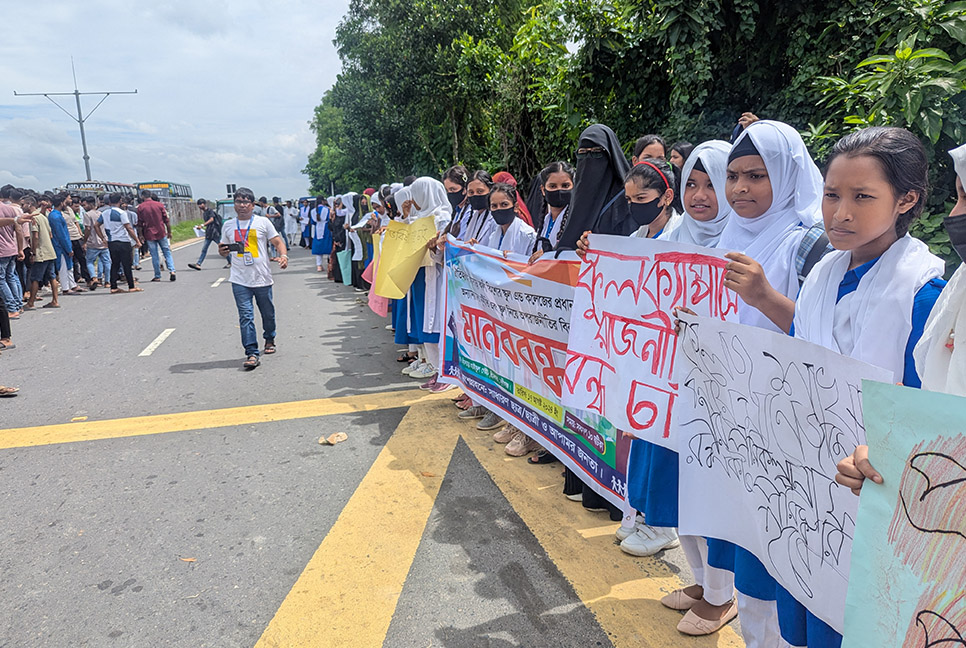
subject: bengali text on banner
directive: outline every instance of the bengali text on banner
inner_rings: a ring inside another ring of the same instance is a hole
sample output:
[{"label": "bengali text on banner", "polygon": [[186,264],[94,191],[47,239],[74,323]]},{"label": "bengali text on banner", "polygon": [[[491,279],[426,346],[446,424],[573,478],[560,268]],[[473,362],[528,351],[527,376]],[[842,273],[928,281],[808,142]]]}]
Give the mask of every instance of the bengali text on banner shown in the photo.
[{"label": "bengali text on banner", "polygon": [[580,264],[573,252],[528,264],[526,258],[515,255],[505,259],[502,252],[478,245],[472,247],[449,238],[446,245],[446,330],[443,342],[443,370],[440,380],[459,384],[472,398],[516,426],[543,445],[592,488],[620,508],[626,495],[626,466],[629,443],[601,414],[564,407],[563,398],[569,389],[564,372],[575,285]]},{"label": "bengali text on banner", "polygon": [[674,307],[685,307],[698,315],[724,320],[737,320],[737,295],[724,286],[725,252],[691,245],[651,239],[593,235],[576,283],[566,364],[567,383],[573,387],[563,398],[566,406],[599,414],[624,431],[640,438],[677,451],[670,422],[678,387],[672,377],[678,340],[674,330]]}]

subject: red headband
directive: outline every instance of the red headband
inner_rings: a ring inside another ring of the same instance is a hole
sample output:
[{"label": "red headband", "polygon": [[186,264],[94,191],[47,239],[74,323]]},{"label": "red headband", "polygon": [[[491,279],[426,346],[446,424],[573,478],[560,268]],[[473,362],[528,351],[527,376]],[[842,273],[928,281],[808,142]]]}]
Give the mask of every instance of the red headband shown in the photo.
[{"label": "red headband", "polygon": [[666,184],[666,188],[670,189],[669,183],[666,177],[656,165],[645,160],[641,160],[636,163],[636,165],[645,164],[651,167],[658,172]]}]

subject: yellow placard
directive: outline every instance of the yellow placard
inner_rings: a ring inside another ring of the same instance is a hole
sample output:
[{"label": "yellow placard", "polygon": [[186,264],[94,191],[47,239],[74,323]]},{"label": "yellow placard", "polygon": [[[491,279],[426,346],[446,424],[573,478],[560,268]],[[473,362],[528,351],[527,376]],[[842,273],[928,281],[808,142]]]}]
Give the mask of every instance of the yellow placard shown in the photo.
[{"label": "yellow placard", "polygon": [[426,264],[428,257],[427,242],[437,234],[433,217],[423,217],[410,224],[405,224],[395,221],[391,222],[383,237],[382,251],[374,288],[376,295],[393,299],[400,299],[405,296],[420,267]]}]

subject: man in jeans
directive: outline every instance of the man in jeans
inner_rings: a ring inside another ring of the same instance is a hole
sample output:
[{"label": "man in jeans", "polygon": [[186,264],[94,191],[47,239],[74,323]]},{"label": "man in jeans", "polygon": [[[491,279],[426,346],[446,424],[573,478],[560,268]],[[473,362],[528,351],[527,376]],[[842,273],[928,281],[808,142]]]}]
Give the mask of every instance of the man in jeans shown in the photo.
[{"label": "man in jeans", "polygon": [[238,312],[242,343],[245,349],[246,360],[243,365],[245,369],[252,370],[260,364],[257,334],[254,322],[253,300],[257,304],[262,320],[265,354],[275,354],[276,327],[272,291],[273,282],[269,258],[269,245],[275,246],[279,253],[278,261],[280,269],[286,269],[288,262],[287,250],[284,242],[271,222],[263,216],[254,215],[255,201],[254,193],[250,189],[242,187],[237,189],[234,195],[234,206],[237,218],[229,220],[224,224],[218,252],[224,257],[229,257],[231,265],[230,280]]},{"label": "man in jeans", "polygon": [[[222,231],[222,218],[216,212],[208,207],[205,199],[199,199],[197,203],[203,222],[205,229],[205,238],[201,252],[197,263],[188,264],[188,267],[200,271],[209,247],[212,242],[219,243]],[[229,262],[227,267],[231,267]]]},{"label": "man in jeans", "polygon": [[136,247],[140,247],[140,242],[134,229],[129,219],[127,210],[123,209],[123,197],[121,193],[112,193],[109,199],[110,207],[104,210],[95,222],[98,235],[107,241],[111,259],[110,281],[112,294],[127,292],[118,287],[118,279],[123,267],[129,288],[128,292],[142,292],[141,288],[135,286],[132,267],[132,244]]},{"label": "man in jeans", "polygon": [[94,290],[98,285],[105,286],[108,282],[111,263],[107,241],[101,238],[98,233],[95,224],[101,213],[96,207],[96,200],[92,197],[83,197],[82,202],[84,209],[83,221],[84,229],[84,242],[86,246],[86,261],[89,275],[91,279],[90,290]]},{"label": "man in jeans", "polygon": [[161,282],[161,276],[159,247],[163,254],[165,263],[170,275],[170,281],[176,281],[175,267],[169,244],[169,239],[171,235],[170,222],[164,206],[160,203],[152,192],[145,190],[141,194],[142,201],[138,207],[137,214],[144,236],[149,248],[154,272],[153,282]]},{"label": "man in jeans", "polygon": [[18,319],[22,308],[23,289],[17,271],[17,259],[23,259],[23,236],[16,211],[10,206],[0,203],[0,305],[11,319]]}]

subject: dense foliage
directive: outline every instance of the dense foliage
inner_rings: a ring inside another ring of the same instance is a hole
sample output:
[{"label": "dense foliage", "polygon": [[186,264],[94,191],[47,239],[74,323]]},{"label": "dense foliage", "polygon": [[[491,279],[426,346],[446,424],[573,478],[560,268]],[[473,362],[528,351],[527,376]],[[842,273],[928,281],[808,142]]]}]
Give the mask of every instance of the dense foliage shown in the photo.
[{"label": "dense foliage", "polygon": [[591,122],[608,123],[628,148],[641,133],[660,133],[669,141],[684,139],[695,143],[714,137],[727,139],[740,113],[746,110],[799,127],[819,163],[839,135],[867,124],[904,125],[922,138],[931,156],[934,188],[926,216],[914,231],[946,257],[953,254],[940,222],[953,190],[952,166],[945,152],[966,140],[966,2],[943,3],[936,0],[844,0],[838,3],[744,0],[546,0],[353,0],[336,33],[342,68],[336,84],[324,95],[311,123],[319,144],[305,168],[314,191],[346,190],[412,174],[436,174],[457,160],[472,168],[507,169],[525,184],[550,160],[572,159],[578,133]]}]

